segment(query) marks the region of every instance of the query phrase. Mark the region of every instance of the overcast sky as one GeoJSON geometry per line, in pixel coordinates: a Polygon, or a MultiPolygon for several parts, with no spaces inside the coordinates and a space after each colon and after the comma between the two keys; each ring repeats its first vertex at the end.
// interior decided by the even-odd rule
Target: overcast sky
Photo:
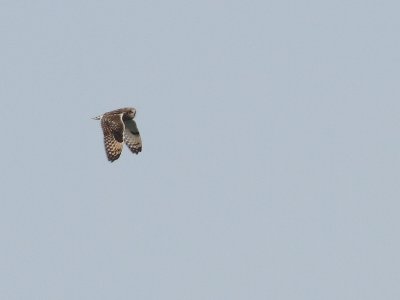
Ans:
{"type": "Polygon", "coordinates": [[[400,203],[399,167],[400,91],[400,4],[396,1],[287,1],[210,1],[34,1],[0,0],[0,91],[2,140],[0,150],[0,299],[136,299],[173,300],[300,299],[309,300],[400,299],[400,203]],[[143,152],[136,156],[125,148],[119,160],[109,164],[105,155],[100,124],[90,118],[127,105],[137,108],[136,120],[143,139],[143,152]]]}

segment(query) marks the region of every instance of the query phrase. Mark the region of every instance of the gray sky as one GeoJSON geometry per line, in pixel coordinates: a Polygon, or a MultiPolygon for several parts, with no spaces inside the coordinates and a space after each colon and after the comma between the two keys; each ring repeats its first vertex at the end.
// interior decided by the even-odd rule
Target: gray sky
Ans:
{"type": "Polygon", "coordinates": [[[399,176],[400,74],[399,3],[394,1],[30,1],[1,0],[0,5],[0,90],[2,134],[0,172],[0,299],[183,299],[308,299],[400,299],[399,176]],[[137,122],[143,138],[143,152],[136,157],[124,149],[121,158],[112,164],[106,160],[99,122],[89,119],[104,112],[126,106],[137,107],[137,122]]]}

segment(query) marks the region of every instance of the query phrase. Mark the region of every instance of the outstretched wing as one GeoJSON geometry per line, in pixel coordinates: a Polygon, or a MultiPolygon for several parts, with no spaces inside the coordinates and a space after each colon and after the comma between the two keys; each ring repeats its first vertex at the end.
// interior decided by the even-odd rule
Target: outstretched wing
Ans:
{"type": "Polygon", "coordinates": [[[104,143],[107,156],[108,160],[112,162],[119,158],[121,154],[123,145],[123,140],[124,124],[121,117],[121,113],[116,115],[104,115],[101,121],[101,125],[103,130],[104,138],[104,143]]]}
{"type": "Polygon", "coordinates": [[[142,143],[141,139],[136,123],[133,119],[129,119],[124,121],[125,127],[124,133],[125,141],[126,144],[133,153],[137,154],[142,151],[142,143]]]}

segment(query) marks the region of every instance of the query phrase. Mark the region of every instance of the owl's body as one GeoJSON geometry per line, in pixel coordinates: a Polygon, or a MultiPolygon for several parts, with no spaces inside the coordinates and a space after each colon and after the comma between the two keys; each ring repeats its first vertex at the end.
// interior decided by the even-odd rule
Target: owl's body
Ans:
{"type": "Polygon", "coordinates": [[[101,126],[103,131],[105,148],[108,160],[112,162],[118,159],[121,154],[124,142],[133,153],[138,154],[142,149],[142,141],[135,121],[133,120],[137,111],[133,108],[123,108],[105,113],[93,119],[101,120],[101,126]]]}

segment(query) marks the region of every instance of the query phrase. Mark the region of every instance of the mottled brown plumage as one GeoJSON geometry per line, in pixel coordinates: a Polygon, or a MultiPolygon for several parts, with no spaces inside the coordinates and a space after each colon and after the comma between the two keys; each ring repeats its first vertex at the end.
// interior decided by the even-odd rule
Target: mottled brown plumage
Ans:
{"type": "Polygon", "coordinates": [[[133,108],[121,108],[104,114],[94,118],[97,120],[101,120],[101,126],[103,131],[105,148],[108,160],[112,162],[119,158],[121,154],[124,141],[132,153],[138,154],[142,149],[142,141],[135,121],[133,120],[137,111],[133,108]]]}

